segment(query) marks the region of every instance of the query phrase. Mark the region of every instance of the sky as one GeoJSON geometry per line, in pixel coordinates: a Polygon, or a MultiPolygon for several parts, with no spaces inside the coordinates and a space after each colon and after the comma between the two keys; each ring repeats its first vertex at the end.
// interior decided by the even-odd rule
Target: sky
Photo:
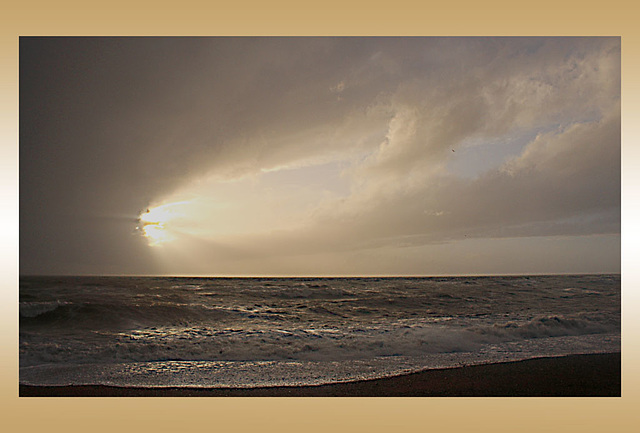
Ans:
{"type": "Polygon", "coordinates": [[[559,38],[331,38],[218,37],[210,38],[24,38],[20,39],[19,252],[20,274],[257,276],[462,275],[620,272],[621,157],[620,108],[620,37],[559,38]]]}

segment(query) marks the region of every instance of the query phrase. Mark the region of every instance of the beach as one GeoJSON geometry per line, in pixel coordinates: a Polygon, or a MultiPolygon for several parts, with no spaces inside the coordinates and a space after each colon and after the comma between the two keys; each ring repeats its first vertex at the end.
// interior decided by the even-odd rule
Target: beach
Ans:
{"type": "Polygon", "coordinates": [[[20,385],[19,397],[238,397],[587,397],[621,397],[621,353],[607,353],[531,359],[522,361],[429,370],[400,376],[371,380],[313,386],[242,388],[193,388],[164,387],[148,388],[98,386],[34,386],[20,385]]]}

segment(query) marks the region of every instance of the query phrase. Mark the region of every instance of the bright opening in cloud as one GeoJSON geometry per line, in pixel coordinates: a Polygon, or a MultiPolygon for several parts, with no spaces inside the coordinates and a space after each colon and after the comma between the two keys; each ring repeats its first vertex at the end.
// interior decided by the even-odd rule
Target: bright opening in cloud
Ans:
{"type": "Polygon", "coordinates": [[[148,241],[150,246],[157,246],[175,240],[176,236],[175,227],[172,226],[176,221],[186,216],[183,206],[189,202],[184,201],[182,202],[168,203],[156,207],[150,208],[140,215],[139,218],[141,224],[140,229],[148,241]]]}

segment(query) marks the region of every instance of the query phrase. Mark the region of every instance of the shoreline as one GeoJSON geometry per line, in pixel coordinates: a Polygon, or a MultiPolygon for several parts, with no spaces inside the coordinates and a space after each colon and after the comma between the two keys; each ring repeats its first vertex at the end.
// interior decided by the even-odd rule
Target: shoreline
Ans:
{"type": "Polygon", "coordinates": [[[409,374],[384,378],[340,383],[309,386],[287,386],[252,388],[225,388],[165,387],[151,388],[119,387],[102,385],[46,386],[19,385],[19,397],[395,397],[586,397],[621,397],[621,352],[597,354],[571,355],[559,357],[539,358],[509,362],[428,370],[409,374]]]}

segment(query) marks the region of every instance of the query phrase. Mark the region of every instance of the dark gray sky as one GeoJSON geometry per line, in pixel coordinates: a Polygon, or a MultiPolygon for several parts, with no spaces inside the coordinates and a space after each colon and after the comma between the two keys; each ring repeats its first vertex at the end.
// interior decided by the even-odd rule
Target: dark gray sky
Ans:
{"type": "Polygon", "coordinates": [[[20,38],[20,274],[393,275],[590,272],[620,272],[620,38],[20,38]]]}

